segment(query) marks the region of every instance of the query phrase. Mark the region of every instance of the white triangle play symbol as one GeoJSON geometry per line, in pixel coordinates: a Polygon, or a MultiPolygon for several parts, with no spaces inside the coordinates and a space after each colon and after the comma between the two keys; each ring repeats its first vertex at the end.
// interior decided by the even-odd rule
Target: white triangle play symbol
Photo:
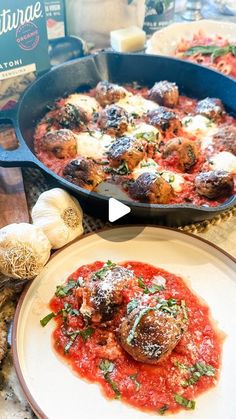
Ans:
{"type": "Polygon", "coordinates": [[[110,198],[109,201],[109,221],[112,222],[113,222],[126,215],[131,211],[130,207],[113,198],[110,198]]]}

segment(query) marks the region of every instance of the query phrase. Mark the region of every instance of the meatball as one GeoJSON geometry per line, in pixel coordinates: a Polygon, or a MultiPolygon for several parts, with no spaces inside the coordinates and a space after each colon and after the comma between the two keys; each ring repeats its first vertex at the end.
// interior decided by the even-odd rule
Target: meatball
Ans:
{"type": "Polygon", "coordinates": [[[42,150],[52,152],[56,157],[60,159],[72,157],[72,158],[76,156],[77,152],[77,140],[75,134],[71,130],[67,129],[59,129],[61,130],[49,131],[41,140],[41,146],[42,150]]]}
{"type": "Polygon", "coordinates": [[[110,83],[107,81],[102,81],[97,84],[95,91],[96,99],[100,104],[102,106],[104,106],[112,104],[122,99],[127,95],[127,91],[122,87],[116,84],[110,83]]]}
{"type": "Polygon", "coordinates": [[[174,135],[178,134],[179,129],[181,129],[182,124],[180,120],[177,115],[177,114],[165,107],[160,106],[160,107],[147,113],[147,119],[149,124],[154,125],[164,136],[167,132],[174,135]]]}
{"type": "Polygon", "coordinates": [[[83,109],[71,103],[67,103],[59,109],[56,119],[59,124],[62,128],[66,128],[73,129],[79,128],[84,125],[88,122],[88,119],[86,114],[83,109]]]}
{"type": "Polygon", "coordinates": [[[185,138],[178,137],[168,141],[165,145],[163,151],[163,158],[167,158],[170,156],[177,156],[178,158],[177,165],[179,169],[185,172],[189,170],[196,164],[199,152],[197,145],[192,141],[185,138]]]}
{"type": "Polygon", "coordinates": [[[220,171],[215,171],[203,172],[196,176],[195,180],[195,184],[196,190],[199,194],[204,196],[210,199],[216,199],[222,197],[230,196],[233,193],[234,187],[233,175],[229,172],[218,170],[220,171]]]}
{"type": "Polygon", "coordinates": [[[200,114],[206,117],[211,119],[216,122],[221,121],[225,113],[223,105],[220,99],[207,97],[207,98],[198,102],[196,109],[196,113],[200,114]]]}
{"type": "Polygon", "coordinates": [[[110,164],[112,167],[116,168],[125,163],[129,171],[130,170],[134,169],[137,165],[144,157],[145,153],[143,145],[134,137],[128,136],[124,136],[117,139],[111,146],[107,154],[110,164]]]}
{"type": "Polygon", "coordinates": [[[213,139],[214,145],[221,151],[227,151],[232,153],[232,154],[236,155],[236,126],[227,126],[227,125],[219,128],[215,134],[214,133],[213,139]]]}
{"type": "Polygon", "coordinates": [[[152,364],[156,364],[165,356],[171,353],[180,340],[187,327],[187,323],[184,322],[182,311],[178,305],[175,315],[155,307],[142,307],[142,306],[132,310],[122,321],[118,333],[118,338],[124,350],[130,354],[136,361],[152,364]]]}
{"type": "Polygon", "coordinates": [[[152,100],[160,105],[165,106],[171,108],[177,106],[179,98],[179,93],[177,85],[173,83],[166,81],[161,81],[159,82],[154,84],[154,85],[148,94],[148,99],[152,100]]]}
{"type": "Polygon", "coordinates": [[[89,159],[85,159],[81,158],[81,159],[72,160],[69,164],[67,164],[63,171],[63,175],[65,179],[75,184],[80,187],[85,189],[92,190],[101,182],[102,182],[105,177],[105,175],[100,165],[96,164],[93,160],[89,159]]]}
{"type": "Polygon", "coordinates": [[[98,119],[98,124],[102,130],[106,132],[107,134],[120,136],[121,135],[127,130],[129,122],[129,117],[127,112],[122,108],[116,105],[112,105],[108,106],[100,112],[98,119]]]}
{"type": "Polygon", "coordinates": [[[123,301],[123,296],[122,291],[126,282],[134,278],[133,271],[120,266],[115,265],[109,268],[106,265],[91,277],[87,284],[83,289],[83,302],[80,311],[85,316],[90,317],[91,321],[94,322],[108,321],[113,318],[119,305],[121,305],[123,301]]]}
{"type": "Polygon", "coordinates": [[[134,199],[155,204],[165,204],[169,202],[173,192],[171,185],[157,173],[143,173],[134,181],[129,183],[128,189],[131,196],[134,199]]]}

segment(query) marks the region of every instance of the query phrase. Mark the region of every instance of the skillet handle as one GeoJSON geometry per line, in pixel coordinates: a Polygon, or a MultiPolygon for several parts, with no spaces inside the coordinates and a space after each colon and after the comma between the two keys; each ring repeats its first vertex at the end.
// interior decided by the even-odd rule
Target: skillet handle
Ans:
{"type": "Polygon", "coordinates": [[[11,110],[0,111],[0,125],[5,124],[10,122],[13,125],[18,143],[18,147],[13,150],[5,150],[0,144],[0,166],[5,167],[14,167],[35,166],[36,164],[35,157],[26,144],[23,138],[17,125],[17,119],[16,117],[17,113],[17,109],[9,109],[11,110]]]}

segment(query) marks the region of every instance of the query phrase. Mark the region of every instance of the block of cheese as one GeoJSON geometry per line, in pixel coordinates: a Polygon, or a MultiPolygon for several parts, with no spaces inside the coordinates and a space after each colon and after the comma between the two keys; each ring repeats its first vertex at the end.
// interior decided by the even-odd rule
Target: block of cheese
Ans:
{"type": "Polygon", "coordinates": [[[139,51],[143,49],[145,44],[146,38],[146,34],[143,30],[136,26],[132,26],[127,28],[123,29],[116,30],[111,32],[111,45],[113,49],[119,52],[130,52],[139,51]]]}

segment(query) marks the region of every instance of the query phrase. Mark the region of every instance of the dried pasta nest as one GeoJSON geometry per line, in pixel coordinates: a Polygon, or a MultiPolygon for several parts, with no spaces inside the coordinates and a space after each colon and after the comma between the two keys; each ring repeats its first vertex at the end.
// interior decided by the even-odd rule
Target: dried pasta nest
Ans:
{"type": "Polygon", "coordinates": [[[27,279],[31,279],[38,275],[41,270],[42,270],[43,266],[38,260],[32,247],[26,243],[22,243],[12,247],[0,252],[0,259],[1,271],[5,274],[7,274],[12,277],[17,279],[21,279],[23,278],[27,279]]]}

